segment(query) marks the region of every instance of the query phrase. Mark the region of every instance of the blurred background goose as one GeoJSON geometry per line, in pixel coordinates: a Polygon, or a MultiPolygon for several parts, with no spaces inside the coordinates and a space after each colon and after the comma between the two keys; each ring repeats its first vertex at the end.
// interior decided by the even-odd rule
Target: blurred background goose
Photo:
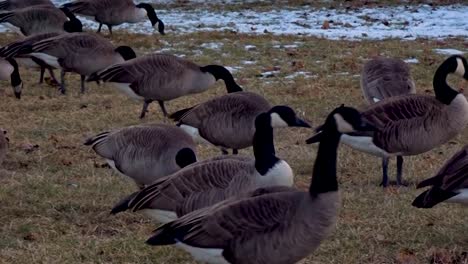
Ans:
{"type": "Polygon", "coordinates": [[[82,23],[66,8],[61,8],[59,9],[52,6],[44,5],[39,5],[15,10],[7,12],[0,13],[0,23],[2,23],[14,31],[21,35],[27,36],[40,33],[59,32],[82,32],[82,23]]]}
{"type": "Polygon", "coordinates": [[[262,191],[257,195],[227,201],[188,214],[175,221],[165,224],[154,231],[154,235],[146,242],[151,245],[176,245],[192,254],[196,260],[209,263],[241,263],[245,264],[264,263],[295,263],[311,254],[331,232],[335,225],[340,201],[338,189],[336,161],[337,161],[337,150],[340,140],[340,134],[344,132],[349,133],[355,131],[361,132],[371,128],[361,118],[359,112],[351,108],[341,107],[334,110],[327,118],[322,133],[326,135],[321,138],[309,191],[290,190],[268,191],[262,191]]]}
{"type": "Polygon", "coordinates": [[[9,11],[11,10],[24,8],[39,5],[46,5],[54,7],[54,4],[49,0],[6,0],[4,1],[0,1],[0,11],[9,11]]]}
{"type": "Polygon", "coordinates": [[[150,103],[154,101],[158,102],[164,115],[167,116],[167,112],[165,108],[164,102],[186,95],[204,92],[218,80],[222,79],[225,83],[228,93],[242,91],[242,89],[235,81],[232,75],[227,69],[222,66],[216,65],[200,66],[188,60],[171,55],[165,54],[149,54],[123,63],[117,64],[100,72],[97,72],[89,77],[87,81],[96,81],[101,80],[112,83],[118,89],[130,97],[144,102],[140,118],[144,118],[150,103]]]}
{"type": "Polygon", "coordinates": [[[225,199],[251,191],[257,188],[276,185],[293,186],[293,172],[287,162],[276,157],[275,152],[273,134],[273,126],[276,116],[288,119],[281,121],[287,124],[301,126],[307,123],[298,118],[290,107],[282,106],[275,106],[270,111],[259,114],[255,121],[255,134],[253,139],[254,159],[240,156],[224,156],[196,163],[171,175],[161,179],[144,189],[131,195],[113,208],[112,213],[116,213],[130,209],[134,211],[141,210],[158,221],[164,223],[175,219],[180,216],[200,208],[212,205],[225,199]],[[284,111],[292,114],[281,115],[284,111]]]}
{"type": "Polygon", "coordinates": [[[9,140],[7,136],[7,131],[1,128],[0,129],[0,166],[1,166],[6,156],[8,150],[9,140]]]}
{"type": "Polygon", "coordinates": [[[14,94],[17,99],[20,99],[23,85],[20,75],[19,70],[18,64],[17,63],[14,59],[10,58],[0,58],[0,80],[9,80],[13,89],[14,94]]]}
{"type": "MultiPolygon", "coordinates": [[[[233,149],[233,154],[237,154],[238,150],[251,146],[255,131],[255,119],[260,113],[268,111],[271,107],[268,101],[263,97],[257,94],[249,92],[235,92],[212,99],[190,108],[184,109],[170,115],[170,118],[178,122],[177,125],[193,136],[196,141],[203,142],[207,141],[210,143],[221,148],[224,154],[228,154],[227,149],[233,149]]],[[[273,127],[284,126],[288,126],[279,120],[277,115],[273,115],[274,122],[272,123],[273,127]]],[[[282,120],[295,120],[286,118],[282,118],[282,120]]]]}
{"type": "Polygon", "coordinates": [[[25,48],[21,54],[34,56],[44,61],[49,65],[61,70],[61,92],[65,93],[66,89],[65,82],[65,72],[74,72],[81,75],[81,92],[84,93],[85,89],[85,78],[95,72],[106,68],[114,64],[137,57],[135,53],[129,46],[119,46],[116,49],[110,41],[96,34],[88,33],[73,33],[71,34],[64,34],[37,42],[25,48]]]}
{"type": "MultiPolygon", "coordinates": [[[[434,76],[433,82],[435,97],[426,95],[412,95],[394,96],[376,103],[362,113],[365,119],[375,125],[377,129],[374,133],[358,134],[359,133],[343,134],[341,138],[342,142],[358,150],[377,156],[385,158],[398,155],[414,155],[421,154],[445,143],[461,132],[468,123],[468,103],[464,95],[448,85],[446,79],[449,74],[453,73],[468,80],[468,65],[465,58],[457,54],[445,60],[438,68],[434,76]]],[[[389,184],[387,175],[383,174],[381,185],[385,187],[389,184]]],[[[402,175],[397,175],[397,184],[402,185],[402,175]]],[[[306,143],[315,143],[314,139],[309,139],[306,143]]]]}
{"type": "MultiPolygon", "coordinates": [[[[364,66],[361,75],[361,88],[365,98],[369,104],[372,104],[393,96],[412,94],[416,93],[415,85],[408,65],[402,59],[378,57],[367,62],[364,66]]],[[[397,154],[397,179],[401,179],[403,164],[403,157],[397,154]]],[[[382,164],[383,174],[387,176],[389,159],[387,156],[382,159],[382,164]]]]}
{"type": "Polygon", "coordinates": [[[468,205],[468,145],[465,145],[461,150],[452,156],[443,166],[434,177],[425,180],[418,184],[417,188],[421,188],[430,186],[432,187],[422,193],[413,201],[412,205],[419,208],[431,208],[439,203],[443,202],[460,203],[468,205]]]}
{"type": "Polygon", "coordinates": [[[17,55],[26,47],[42,40],[46,39],[60,35],[60,33],[52,32],[54,33],[49,33],[37,34],[26,37],[26,38],[15,41],[5,46],[0,49],[0,56],[2,57],[13,58],[17,61],[19,65],[31,69],[40,70],[40,74],[39,83],[42,83],[44,79],[44,74],[46,69],[48,70],[51,78],[53,82],[58,84],[58,82],[53,71],[54,67],[50,66],[46,62],[42,60],[37,57],[30,55],[17,55]]]}
{"type": "Polygon", "coordinates": [[[143,21],[147,18],[150,20],[152,26],[157,27],[159,32],[164,35],[164,23],[160,20],[151,4],[145,3],[134,4],[132,0],[79,0],[62,5],[68,8],[73,12],[85,16],[94,20],[99,23],[98,33],[100,32],[103,24],[107,26],[111,35],[112,33],[112,26],[119,25],[125,23],[135,23],[143,21]]]}
{"type": "Polygon", "coordinates": [[[138,186],[143,187],[152,183],[156,180],[162,177],[173,173],[190,164],[196,162],[196,147],[191,137],[178,127],[159,124],[153,124],[151,125],[141,125],[128,127],[109,132],[103,132],[87,140],[84,145],[90,145],[97,154],[106,159],[107,163],[117,172],[133,179],[138,186]]]}

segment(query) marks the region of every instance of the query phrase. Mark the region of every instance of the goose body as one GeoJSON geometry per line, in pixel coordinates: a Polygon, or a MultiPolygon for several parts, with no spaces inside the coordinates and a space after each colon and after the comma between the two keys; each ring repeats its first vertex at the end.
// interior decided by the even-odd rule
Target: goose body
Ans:
{"type": "Polygon", "coordinates": [[[33,6],[42,5],[54,6],[54,4],[49,0],[3,0],[5,1],[0,1],[0,10],[5,11],[9,11],[11,10],[24,8],[33,6]]]}
{"type": "Polygon", "coordinates": [[[322,138],[314,167],[312,182],[308,192],[300,191],[292,188],[288,189],[273,187],[265,188],[256,191],[240,198],[235,198],[195,211],[176,220],[165,224],[154,231],[154,235],[146,242],[151,245],[175,245],[189,252],[197,260],[209,263],[241,263],[250,264],[257,263],[261,264],[274,263],[295,263],[311,254],[330,233],[336,222],[337,213],[340,203],[336,173],[336,158],[340,137],[335,120],[353,128],[361,129],[362,121],[357,110],[342,107],[335,110],[329,116],[325,130],[327,136],[322,138]],[[347,121],[340,116],[350,115],[354,117],[347,121]]]}
{"type": "Polygon", "coordinates": [[[20,99],[21,97],[21,93],[23,85],[20,75],[19,70],[18,64],[17,63],[14,59],[10,58],[1,58],[0,56],[0,80],[6,80],[10,81],[14,93],[16,98],[20,99]]]}
{"type": "Polygon", "coordinates": [[[84,84],[85,76],[91,75],[93,72],[98,71],[120,62],[136,57],[134,52],[130,47],[122,46],[115,48],[110,41],[96,34],[84,33],[72,33],[68,34],[64,34],[34,43],[24,55],[29,55],[38,58],[51,66],[61,70],[61,91],[65,94],[65,89],[64,78],[65,72],[74,72],[81,75],[81,90],[83,93],[85,89],[84,84]]]}
{"type": "Polygon", "coordinates": [[[21,35],[27,36],[35,34],[55,32],[82,32],[82,24],[74,15],[65,8],[61,9],[46,5],[39,5],[37,6],[33,6],[2,13],[0,13],[0,22],[21,35]]]}
{"type": "Polygon", "coordinates": [[[0,166],[1,166],[6,156],[8,149],[8,144],[9,140],[6,134],[8,133],[4,130],[0,128],[0,166]]]}
{"type": "MultiPolygon", "coordinates": [[[[365,119],[374,124],[377,128],[375,132],[366,134],[344,134],[340,137],[342,142],[358,150],[377,156],[384,157],[414,155],[421,154],[445,143],[461,132],[468,123],[468,103],[464,95],[452,89],[446,82],[448,73],[454,73],[468,79],[468,72],[464,72],[468,64],[462,56],[451,56],[438,69],[434,77],[434,88],[436,97],[421,95],[408,95],[396,96],[377,102],[366,109],[362,114],[365,119]]],[[[384,172],[382,183],[383,187],[388,185],[388,178],[384,172]]],[[[396,180],[401,184],[401,178],[396,180]]],[[[307,142],[312,143],[313,139],[307,142]]]]}
{"type": "Polygon", "coordinates": [[[421,188],[429,186],[431,187],[419,195],[413,202],[413,206],[420,208],[431,208],[441,202],[459,203],[468,205],[468,145],[465,145],[462,149],[452,156],[443,166],[434,177],[425,180],[418,184],[417,188],[421,188]]]}
{"type": "MultiPolygon", "coordinates": [[[[259,113],[268,111],[271,107],[268,101],[263,97],[257,94],[249,92],[236,92],[212,99],[188,109],[181,110],[169,116],[177,121],[179,126],[193,136],[199,141],[207,141],[212,144],[219,147],[227,154],[226,149],[233,149],[235,153],[240,149],[246,148],[252,145],[252,141],[255,131],[255,119],[259,113]]],[[[275,127],[279,122],[273,124],[275,127]]]]}
{"type": "Polygon", "coordinates": [[[279,112],[287,112],[287,115],[280,115],[296,119],[288,122],[292,125],[293,121],[298,125],[305,123],[296,117],[292,109],[284,106],[277,106],[268,111],[257,116],[256,123],[256,130],[254,140],[254,159],[240,156],[226,156],[218,157],[193,164],[171,175],[161,179],[149,186],[125,199],[114,208],[112,212],[116,213],[130,209],[134,211],[142,210],[156,220],[163,223],[173,220],[180,216],[201,208],[215,204],[228,198],[246,193],[257,188],[277,185],[286,186],[293,186],[293,173],[287,162],[276,157],[273,140],[273,132],[271,116],[279,112]],[[292,112],[293,116],[288,115],[292,112]]]}
{"type": "Polygon", "coordinates": [[[101,80],[111,83],[118,89],[130,97],[144,102],[140,118],[144,117],[149,104],[154,101],[158,102],[165,116],[168,116],[164,106],[164,102],[183,96],[202,92],[206,90],[211,86],[219,79],[223,79],[226,84],[228,92],[234,92],[243,90],[236,83],[228,70],[221,66],[215,65],[210,65],[202,67],[188,60],[171,55],[165,54],[150,54],[117,64],[102,71],[97,72],[89,77],[87,81],[94,81],[101,80]]]}
{"type": "Polygon", "coordinates": [[[171,174],[196,161],[196,147],[191,137],[177,127],[173,126],[158,124],[151,125],[143,125],[127,127],[113,131],[101,133],[87,140],[84,145],[91,145],[96,153],[106,159],[110,166],[119,173],[131,178],[135,181],[137,185],[142,187],[150,184],[162,177],[171,174]]]}
{"type": "Polygon", "coordinates": [[[135,5],[132,0],[79,0],[62,5],[68,8],[73,12],[85,16],[94,20],[99,23],[98,33],[100,32],[103,24],[107,25],[111,35],[112,33],[112,26],[119,25],[125,23],[134,23],[141,22],[148,19],[153,27],[157,27],[160,33],[164,35],[164,23],[158,18],[154,9],[149,3],[142,3],[135,5]]]}

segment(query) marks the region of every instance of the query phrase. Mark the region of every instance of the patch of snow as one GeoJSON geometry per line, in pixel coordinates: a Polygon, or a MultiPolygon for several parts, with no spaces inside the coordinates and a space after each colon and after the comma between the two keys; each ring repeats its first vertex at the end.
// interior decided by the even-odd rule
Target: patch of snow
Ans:
{"type": "Polygon", "coordinates": [[[296,48],[299,46],[296,44],[289,44],[287,45],[275,45],[272,47],[277,48],[283,48],[285,49],[296,48]]]}
{"type": "Polygon", "coordinates": [[[268,71],[260,73],[261,74],[257,77],[266,78],[276,77],[276,75],[281,72],[278,70],[274,70],[276,71],[268,71]]]}
{"type": "Polygon", "coordinates": [[[437,54],[448,55],[463,55],[465,52],[455,49],[452,49],[448,48],[446,49],[434,49],[434,50],[437,54]]]}
{"type": "Polygon", "coordinates": [[[243,68],[244,67],[238,66],[226,66],[225,68],[231,72],[232,73],[233,73],[237,72],[243,68]]]}
{"type": "Polygon", "coordinates": [[[256,61],[249,61],[245,60],[245,61],[240,62],[245,65],[255,65],[256,63],[256,61]]]}
{"type": "Polygon", "coordinates": [[[418,64],[419,62],[419,60],[415,58],[408,58],[410,59],[405,59],[404,62],[412,64],[418,64]]]}
{"type": "Polygon", "coordinates": [[[249,51],[257,49],[256,48],[256,46],[254,45],[245,45],[245,50],[249,51]]]}
{"type": "Polygon", "coordinates": [[[224,43],[220,42],[210,42],[206,43],[203,43],[200,47],[208,49],[219,50],[223,47],[224,43]]]}
{"type": "Polygon", "coordinates": [[[319,76],[315,75],[310,75],[310,72],[306,72],[301,71],[297,72],[296,72],[292,74],[285,76],[286,79],[293,79],[297,77],[302,77],[307,79],[308,78],[315,78],[319,76]]]}

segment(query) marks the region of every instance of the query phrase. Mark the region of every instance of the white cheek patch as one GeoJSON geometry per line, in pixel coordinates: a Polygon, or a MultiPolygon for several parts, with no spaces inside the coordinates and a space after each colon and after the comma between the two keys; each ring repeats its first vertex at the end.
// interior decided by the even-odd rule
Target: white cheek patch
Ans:
{"type": "Polygon", "coordinates": [[[336,122],[337,128],[339,132],[344,133],[350,133],[355,131],[351,125],[346,121],[344,119],[340,114],[334,114],[333,116],[336,122]]]}
{"type": "Polygon", "coordinates": [[[272,113],[270,114],[271,118],[271,126],[274,127],[288,127],[289,125],[276,113],[272,113]]]}
{"type": "Polygon", "coordinates": [[[456,74],[463,77],[465,73],[465,69],[466,70],[464,66],[463,61],[459,58],[455,59],[457,60],[457,67],[455,71],[455,75],[456,74]]]}
{"type": "Polygon", "coordinates": [[[375,97],[371,98],[373,99],[374,103],[376,103],[380,101],[381,100],[375,97]]]}

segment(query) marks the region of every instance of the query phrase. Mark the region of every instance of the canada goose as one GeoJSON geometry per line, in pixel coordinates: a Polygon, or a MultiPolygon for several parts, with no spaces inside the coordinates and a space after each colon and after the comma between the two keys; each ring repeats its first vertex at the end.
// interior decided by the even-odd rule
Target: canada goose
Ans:
{"type": "Polygon", "coordinates": [[[103,24],[107,26],[111,35],[112,35],[112,26],[119,25],[125,23],[135,23],[143,21],[147,17],[150,21],[153,27],[158,27],[160,34],[164,35],[164,24],[158,17],[153,7],[147,3],[140,3],[135,5],[132,0],[79,0],[62,5],[65,7],[69,8],[72,12],[89,17],[99,23],[98,33],[100,32],[103,24]]]}
{"type": "Polygon", "coordinates": [[[146,125],[132,126],[109,132],[104,132],[88,139],[84,145],[91,145],[96,153],[106,159],[108,164],[117,172],[133,179],[139,187],[143,187],[164,176],[171,174],[192,163],[196,162],[196,157],[195,153],[196,147],[191,137],[178,127],[159,124],[146,125]]]}
{"type": "MultiPolygon", "coordinates": [[[[397,155],[404,156],[421,154],[445,143],[463,130],[468,122],[468,103],[464,95],[451,88],[446,82],[447,74],[454,73],[461,76],[468,80],[467,61],[461,56],[457,55],[449,58],[440,65],[434,76],[433,82],[435,97],[423,95],[406,95],[391,97],[374,104],[361,114],[377,127],[375,133],[361,134],[354,133],[342,135],[341,140],[346,144],[358,150],[377,156],[385,158],[397,155]]],[[[385,187],[388,183],[387,173],[383,170],[383,179],[381,185],[385,187]]],[[[402,185],[402,175],[397,175],[397,184],[402,185]]],[[[306,143],[314,143],[314,139],[309,139],[306,143]]]]}
{"type": "Polygon", "coordinates": [[[342,106],[334,110],[328,117],[322,132],[325,136],[321,137],[318,151],[313,171],[313,175],[309,191],[289,190],[268,191],[265,187],[259,194],[235,200],[230,200],[188,214],[175,221],[165,224],[154,231],[153,236],[146,241],[151,245],[176,245],[191,253],[196,260],[212,263],[295,263],[311,254],[330,233],[335,225],[340,201],[336,171],[337,150],[341,133],[356,131],[360,132],[370,129],[355,109],[342,106]]]}
{"type": "Polygon", "coordinates": [[[0,166],[1,166],[6,156],[6,154],[8,150],[8,146],[9,140],[7,136],[7,131],[0,128],[0,166]]]}
{"type": "Polygon", "coordinates": [[[229,71],[224,67],[217,65],[200,66],[188,60],[171,55],[165,54],[149,54],[123,63],[117,64],[100,72],[97,72],[89,77],[87,81],[96,81],[100,80],[113,83],[120,90],[130,97],[144,102],[140,118],[144,118],[146,112],[150,103],[154,101],[158,101],[164,115],[167,116],[167,112],[164,105],[164,101],[168,101],[182,96],[202,92],[206,90],[220,79],[224,80],[228,93],[242,91],[242,88],[237,84],[229,71]]]}
{"type": "MultiPolygon", "coordinates": [[[[228,154],[227,149],[233,149],[233,154],[237,154],[238,150],[252,146],[252,140],[254,136],[255,128],[255,119],[259,113],[268,111],[271,107],[267,100],[263,97],[257,94],[249,92],[235,92],[212,99],[193,107],[178,111],[169,117],[179,122],[176,124],[193,136],[194,139],[202,142],[207,141],[216,146],[220,147],[224,154],[228,154]]],[[[284,126],[275,114],[274,117],[273,127],[280,126],[284,126]]]]}
{"type": "Polygon", "coordinates": [[[21,35],[27,36],[40,33],[59,32],[82,32],[82,23],[66,8],[57,8],[49,6],[39,5],[41,6],[35,6],[24,8],[2,13],[0,13],[0,23],[5,23],[5,25],[21,35]]]}
{"type": "Polygon", "coordinates": [[[15,58],[19,65],[29,68],[36,69],[40,69],[40,74],[39,83],[43,82],[45,70],[47,69],[51,77],[54,82],[59,83],[56,79],[53,71],[53,67],[49,65],[42,60],[38,58],[31,55],[17,55],[25,46],[31,45],[42,40],[57,36],[61,33],[54,32],[52,33],[48,33],[38,34],[32,35],[20,40],[11,43],[5,46],[0,49],[0,57],[15,58]]]}
{"type": "Polygon", "coordinates": [[[273,124],[278,119],[290,126],[309,126],[304,121],[298,118],[292,109],[286,106],[274,106],[270,111],[259,114],[254,122],[256,130],[253,141],[254,159],[240,156],[223,156],[193,164],[173,174],[159,180],[137,193],[131,195],[112,209],[113,214],[130,209],[136,211],[141,210],[159,222],[164,223],[175,219],[179,216],[203,207],[212,205],[225,199],[262,187],[277,185],[292,186],[293,182],[293,173],[287,162],[276,157],[273,138],[273,124]]]}
{"type": "Polygon", "coordinates": [[[41,5],[45,5],[54,6],[54,4],[49,0],[3,0],[5,1],[0,1],[0,10],[3,11],[9,11],[11,10],[24,8],[34,6],[41,5]]]}
{"type": "Polygon", "coordinates": [[[422,188],[428,186],[433,186],[422,193],[413,201],[412,205],[419,208],[431,208],[441,202],[446,202],[468,204],[468,145],[465,145],[461,150],[452,156],[444,165],[434,177],[425,180],[418,184],[417,188],[422,188]]]}
{"type": "Polygon", "coordinates": [[[110,41],[98,35],[89,33],[72,33],[68,34],[64,34],[37,42],[23,49],[22,55],[31,55],[44,61],[49,65],[61,70],[61,92],[65,94],[65,72],[74,72],[81,75],[81,92],[84,93],[85,89],[84,81],[86,76],[117,63],[137,57],[135,53],[129,46],[122,46],[115,48],[110,41]]]}
{"type": "MultiPolygon", "coordinates": [[[[369,105],[390,97],[416,93],[415,85],[411,75],[410,69],[407,63],[400,59],[379,57],[367,62],[364,66],[361,75],[361,88],[366,99],[369,105]]],[[[397,179],[401,179],[403,164],[403,157],[397,154],[397,179]]],[[[388,169],[389,158],[382,158],[382,163],[383,173],[387,173],[388,169]]]]}
{"type": "Polygon", "coordinates": [[[16,61],[14,59],[10,58],[0,58],[0,80],[10,80],[14,93],[15,97],[18,99],[22,98],[21,97],[21,92],[23,85],[20,75],[18,65],[16,61]]]}

